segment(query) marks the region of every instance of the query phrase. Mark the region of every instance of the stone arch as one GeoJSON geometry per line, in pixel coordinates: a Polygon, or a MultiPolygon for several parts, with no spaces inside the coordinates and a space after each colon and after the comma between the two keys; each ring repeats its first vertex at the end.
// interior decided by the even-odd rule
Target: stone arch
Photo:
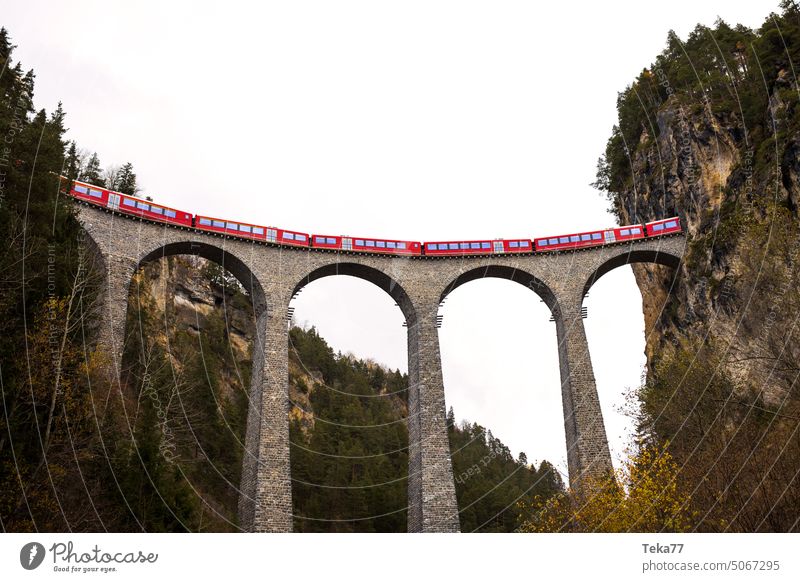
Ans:
{"type": "Polygon", "coordinates": [[[204,258],[217,264],[232,274],[242,285],[251,297],[255,316],[257,318],[267,310],[267,303],[263,285],[254,272],[239,256],[230,249],[203,241],[188,241],[183,241],[160,244],[155,248],[141,254],[136,265],[137,270],[148,263],[166,257],[180,255],[194,255],[204,258]]]}
{"type": "Polygon", "coordinates": [[[399,306],[409,326],[416,322],[416,312],[412,300],[402,286],[392,277],[378,268],[355,262],[337,262],[320,266],[303,276],[292,289],[292,297],[304,287],[310,283],[319,279],[331,276],[342,275],[360,278],[373,284],[387,293],[399,306]]]}
{"type": "Polygon", "coordinates": [[[670,267],[677,269],[681,260],[681,256],[675,253],[670,250],[658,247],[654,249],[644,249],[631,246],[615,255],[605,260],[590,273],[582,288],[582,293],[581,297],[585,296],[593,285],[604,275],[614,269],[627,264],[642,263],[652,263],[670,267]]]}
{"type": "Polygon", "coordinates": [[[471,281],[488,277],[506,279],[521,284],[536,293],[552,311],[556,309],[558,302],[556,295],[545,282],[526,271],[515,267],[488,264],[473,268],[458,275],[447,284],[442,291],[439,298],[440,303],[447,295],[457,288],[471,281]]]}

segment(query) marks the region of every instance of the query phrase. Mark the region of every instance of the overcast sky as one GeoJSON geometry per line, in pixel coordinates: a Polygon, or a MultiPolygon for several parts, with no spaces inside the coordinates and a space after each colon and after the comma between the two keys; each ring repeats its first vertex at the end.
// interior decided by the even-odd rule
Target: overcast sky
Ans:
{"type": "MultiPolygon", "coordinates": [[[[218,2],[202,7],[197,2],[49,2],[0,0],[0,19],[18,46],[15,57],[37,73],[35,105],[52,110],[60,99],[68,115],[69,138],[100,155],[103,165],[132,161],[145,193],[162,203],[194,212],[311,232],[420,240],[531,237],[612,226],[605,199],[589,186],[615,119],[615,97],[663,48],[670,28],[684,38],[698,22],[712,26],[716,18],[756,27],[777,7],[778,1],[710,2],[675,0],[667,3],[619,2],[404,1],[218,2]]],[[[479,280],[453,291],[442,310],[445,321],[440,333],[446,397],[458,416],[486,425],[516,453],[526,451],[530,460],[548,459],[567,472],[555,329],[540,298],[522,286],[504,280],[479,280]]],[[[630,434],[630,423],[617,412],[624,389],[639,384],[645,359],[641,298],[629,267],[606,274],[590,292],[586,329],[614,461],[630,434]]],[[[404,319],[389,297],[366,281],[333,276],[310,284],[295,302],[297,321],[315,325],[335,349],[407,369],[404,319]]]]}

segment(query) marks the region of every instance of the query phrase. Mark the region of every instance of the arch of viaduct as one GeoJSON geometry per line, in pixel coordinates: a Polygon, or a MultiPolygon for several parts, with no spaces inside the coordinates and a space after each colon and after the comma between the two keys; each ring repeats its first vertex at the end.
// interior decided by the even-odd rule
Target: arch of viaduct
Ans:
{"type": "Polygon", "coordinates": [[[326,276],[347,275],[363,278],[387,292],[398,304],[407,321],[409,386],[408,399],[409,462],[408,491],[408,530],[414,532],[458,532],[459,520],[446,425],[446,413],[436,317],[440,303],[453,289],[476,278],[497,277],[519,282],[538,294],[550,309],[556,324],[569,474],[571,483],[611,471],[612,465],[581,313],[582,301],[592,284],[607,271],[627,263],[648,262],[677,267],[684,252],[685,238],[681,235],[556,254],[433,258],[429,257],[404,258],[272,246],[139,220],[80,204],[78,212],[91,246],[100,258],[106,277],[100,308],[98,346],[111,355],[118,380],[123,348],[128,295],[133,275],[141,265],[164,256],[183,254],[198,255],[222,265],[240,281],[252,297],[257,328],[239,505],[239,524],[247,531],[288,532],[293,528],[290,469],[287,312],[293,296],[306,284],[326,276]]]}

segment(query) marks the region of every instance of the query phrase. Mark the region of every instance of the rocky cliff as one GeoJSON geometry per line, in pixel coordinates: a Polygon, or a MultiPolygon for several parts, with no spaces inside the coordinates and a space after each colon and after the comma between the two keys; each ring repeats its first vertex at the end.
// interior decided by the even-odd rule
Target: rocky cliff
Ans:
{"type": "MultiPolygon", "coordinates": [[[[770,354],[796,306],[793,281],[797,255],[797,201],[800,196],[800,137],[798,133],[798,84],[790,70],[792,46],[774,59],[766,45],[771,34],[789,27],[768,23],[757,33],[738,27],[734,30],[719,22],[714,30],[699,27],[685,43],[686,55],[673,54],[680,41],[671,35],[667,50],[619,97],[620,119],[601,162],[598,182],[608,193],[615,214],[622,224],[654,220],[678,214],[689,236],[686,259],[677,274],[664,267],[637,264],[633,269],[642,294],[646,324],[648,360],[652,365],[665,346],[682,338],[708,336],[726,341],[731,356],[725,366],[741,384],[762,383],[770,354]],[[709,69],[688,84],[680,75],[686,67],[709,69]],[[770,71],[752,72],[761,61],[775,62],[770,71]],[[753,43],[753,55],[746,50],[744,42],[753,43]],[[752,113],[760,104],[765,108],[757,114],[752,113]]],[[[770,402],[777,403],[788,387],[771,384],[765,394],[770,402]]],[[[782,357],[797,358],[796,346],[791,341],[782,357]]]]}
{"type": "Polygon", "coordinates": [[[800,89],[791,64],[800,56],[800,17],[791,2],[782,15],[769,18],[759,31],[718,21],[713,29],[700,26],[684,41],[670,33],[665,51],[618,98],[619,119],[598,168],[597,186],[607,193],[614,213],[622,224],[639,223],[678,214],[689,237],[685,258],[677,273],[663,266],[634,265],[635,278],[643,296],[649,381],[639,394],[643,408],[641,427],[646,437],[671,440],[679,458],[696,469],[683,471],[696,496],[702,529],[796,529],[795,514],[783,506],[790,476],[800,463],[796,431],[798,406],[797,377],[800,370],[800,339],[796,325],[800,309],[799,281],[800,225],[797,202],[800,198],[800,89]],[[782,472],[774,488],[763,485],[765,477],[778,478],[778,466],[782,472]],[[744,457],[732,457],[732,447],[741,447],[744,457]]]}

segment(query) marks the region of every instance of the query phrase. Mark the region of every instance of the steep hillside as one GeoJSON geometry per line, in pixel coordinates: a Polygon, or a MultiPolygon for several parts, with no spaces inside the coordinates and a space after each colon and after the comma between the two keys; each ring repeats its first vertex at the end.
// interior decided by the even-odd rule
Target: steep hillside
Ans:
{"type": "Polygon", "coordinates": [[[670,33],[665,51],[618,98],[619,119],[598,168],[597,186],[606,192],[619,223],[626,224],[680,215],[689,237],[685,260],[677,273],[661,266],[634,266],[634,271],[643,299],[647,338],[648,381],[639,395],[643,406],[641,429],[647,439],[667,440],[693,498],[700,529],[716,531],[797,530],[800,499],[794,479],[800,469],[800,445],[797,432],[800,406],[796,383],[800,365],[800,340],[796,324],[800,309],[799,274],[800,232],[800,89],[794,70],[800,59],[800,14],[792,2],[786,2],[783,14],[769,18],[758,31],[718,21],[713,29],[698,26],[685,42],[670,33]]]}

